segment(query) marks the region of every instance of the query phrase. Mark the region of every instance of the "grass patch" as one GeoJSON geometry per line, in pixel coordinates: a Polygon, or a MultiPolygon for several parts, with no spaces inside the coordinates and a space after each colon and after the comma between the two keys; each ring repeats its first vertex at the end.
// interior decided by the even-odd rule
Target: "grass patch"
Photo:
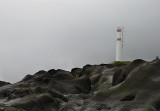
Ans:
{"type": "Polygon", "coordinates": [[[126,65],[131,63],[131,61],[115,61],[111,64],[116,65],[126,65]]]}

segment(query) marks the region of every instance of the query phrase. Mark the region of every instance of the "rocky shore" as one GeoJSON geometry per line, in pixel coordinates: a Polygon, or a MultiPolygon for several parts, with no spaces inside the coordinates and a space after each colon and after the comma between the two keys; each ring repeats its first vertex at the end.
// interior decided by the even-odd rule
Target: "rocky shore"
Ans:
{"type": "Polygon", "coordinates": [[[138,59],[126,64],[111,64],[91,65],[87,65],[82,68],[75,68],[71,70],[71,72],[58,69],[59,70],[52,69],[48,71],[40,71],[32,75],[28,75],[20,81],[16,83],[12,84],[6,82],[0,81],[0,111],[159,111],[160,109],[160,60],[158,59],[149,62],[142,60],[138,59]]]}

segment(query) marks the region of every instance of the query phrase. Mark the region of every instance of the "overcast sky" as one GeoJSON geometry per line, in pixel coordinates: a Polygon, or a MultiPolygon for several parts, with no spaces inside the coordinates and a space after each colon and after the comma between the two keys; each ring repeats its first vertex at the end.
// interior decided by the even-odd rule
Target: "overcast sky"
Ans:
{"type": "Polygon", "coordinates": [[[16,82],[22,79],[26,74],[33,74],[39,70],[60,69],[70,70],[71,68],[78,67],[82,67],[87,64],[96,64],[107,63],[115,61],[116,33],[116,28],[119,26],[124,26],[124,30],[125,46],[123,50],[123,60],[132,60],[140,58],[146,60],[152,60],[156,58],[156,56],[160,56],[160,0],[0,0],[0,80],[12,82],[16,82]]]}

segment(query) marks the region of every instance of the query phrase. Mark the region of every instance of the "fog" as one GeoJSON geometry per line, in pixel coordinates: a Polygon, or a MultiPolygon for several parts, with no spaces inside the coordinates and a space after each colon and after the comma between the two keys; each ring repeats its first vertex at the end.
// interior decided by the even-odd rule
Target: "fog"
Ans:
{"type": "Polygon", "coordinates": [[[160,0],[0,0],[0,80],[4,81],[8,81],[13,83],[21,80],[26,74],[33,74],[39,70],[60,69],[70,70],[75,67],[82,67],[87,64],[94,64],[109,63],[115,61],[116,33],[116,29],[119,25],[124,27],[124,37],[123,60],[130,61],[138,58],[150,61],[156,58],[156,56],[160,56],[160,48],[159,50],[160,42],[160,12],[159,14],[160,6],[160,0]]]}

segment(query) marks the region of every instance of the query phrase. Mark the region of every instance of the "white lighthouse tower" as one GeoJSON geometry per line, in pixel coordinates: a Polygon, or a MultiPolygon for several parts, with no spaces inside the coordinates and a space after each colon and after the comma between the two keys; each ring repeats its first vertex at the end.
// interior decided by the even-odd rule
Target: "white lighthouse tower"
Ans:
{"type": "Polygon", "coordinates": [[[122,61],[122,44],[123,46],[122,41],[123,43],[122,38],[123,40],[122,35],[122,28],[120,27],[117,28],[117,33],[116,46],[116,61],[122,61]]]}

